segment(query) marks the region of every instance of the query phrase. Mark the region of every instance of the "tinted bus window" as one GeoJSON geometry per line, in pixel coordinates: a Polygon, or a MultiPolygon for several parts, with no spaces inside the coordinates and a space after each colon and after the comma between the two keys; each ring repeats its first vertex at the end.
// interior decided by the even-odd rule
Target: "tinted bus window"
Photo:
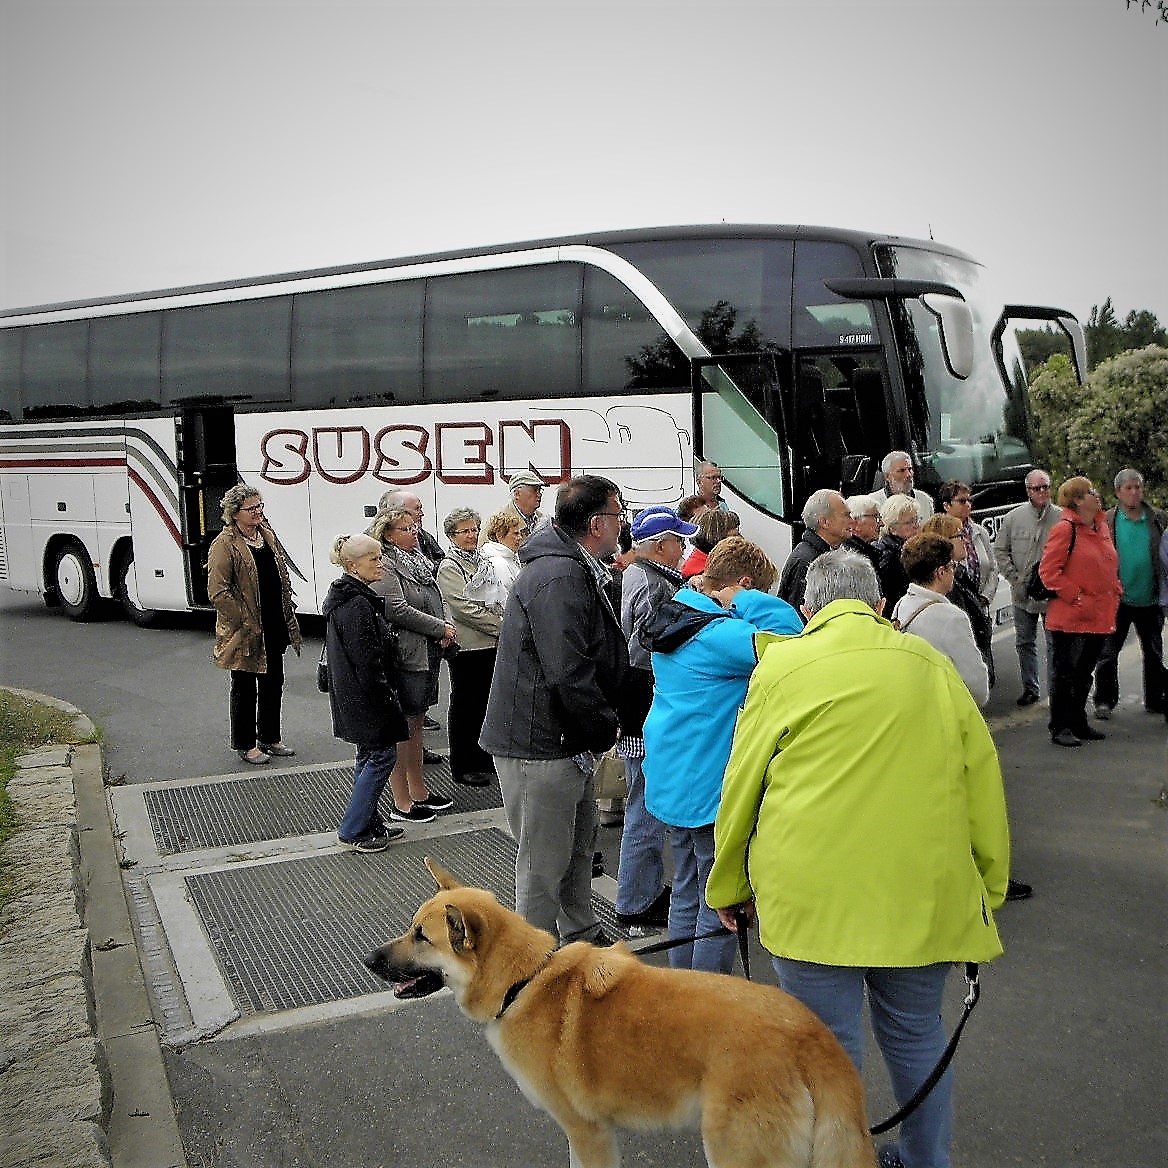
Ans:
{"type": "Polygon", "coordinates": [[[876,329],[869,302],[842,299],[826,288],[824,281],[831,278],[860,277],[864,274],[860,255],[852,246],[835,242],[799,241],[796,247],[794,303],[794,342],[797,347],[837,347],[841,345],[874,344],[876,329]]]}
{"type": "Polygon", "coordinates": [[[30,327],[26,330],[22,364],[22,391],[25,418],[59,417],[85,413],[89,405],[86,384],[86,366],[87,322],[82,320],[30,327]]]}
{"type": "Polygon", "coordinates": [[[433,278],[429,280],[425,333],[425,397],[431,401],[452,401],[466,396],[505,399],[577,395],[580,391],[580,269],[577,265],[559,264],[433,278]]]}
{"type": "Polygon", "coordinates": [[[11,421],[20,417],[20,369],[21,341],[23,330],[19,329],[0,330],[0,420],[11,421]]]}
{"type": "Polygon", "coordinates": [[[169,310],[163,316],[163,399],[168,405],[193,398],[213,397],[260,402],[287,401],[290,395],[289,362],[291,297],[278,297],[169,310]]]}
{"type": "Polygon", "coordinates": [[[89,364],[90,390],[93,406],[99,410],[138,412],[158,409],[160,404],[160,355],[161,313],[147,313],[96,318],[91,322],[89,364]]]}
{"type": "Polygon", "coordinates": [[[688,389],[690,383],[689,364],[679,348],[642,303],[625,285],[601,269],[587,268],[585,279],[584,306],[583,386],[585,393],[612,393],[624,390],[653,389],[688,389]]]}
{"type": "Polygon", "coordinates": [[[420,398],[422,357],[422,314],[424,281],[419,280],[299,294],[295,299],[292,345],[293,400],[300,405],[318,406],[383,402],[414,402],[420,398]]]}
{"type": "Polygon", "coordinates": [[[718,354],[765,350],[776,346],[789,348],[792,242],[788,240],[724,239],[674,240],[615,245],[610,249],[636,265],[663,293],[711,353],[718,354]]]}

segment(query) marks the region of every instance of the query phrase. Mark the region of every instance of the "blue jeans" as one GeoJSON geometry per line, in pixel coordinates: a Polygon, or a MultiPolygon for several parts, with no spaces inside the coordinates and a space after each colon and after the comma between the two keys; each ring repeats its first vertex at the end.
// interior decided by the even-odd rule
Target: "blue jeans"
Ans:
{"type": "Polygon", "coordinates": [[[378,802],[396,762],[396,745],[383,747],[357,747],[356,755],[353,794],[337,831],[342,840],[349,842],[368,836],[381,821],[378,811],[378,802]]]}
{"type": "MultiPolygon", "coordinates": [[[[866,986],[875,1036],[887,1066],[898,1107],[908,1101],[940,1060],[947,1043],[941,1012],[945,982],[951,966],[950,962],[917,968],[869,968],[826,966],[777,957],[772,960],[782,988],[811,1008],[832,1031],[858,1068],[862,1067],[863,1043],[862,1012],[866,986]]],[[[949,1168],[952,1127],[952,1071],[950,1067],[920,1107],[900,1125],[899,1154],[905,1168],[949,1168]]]]}
{"type": "MultiPolygon", "coordinates": [[[[721,926],[717,912],[709,907],[705,899],[705,889],[714,858],[714,825],[692,828],[669,827],[673,861],[673,882],[669,909],[668,934],[670,939],[696,937],[716,930],[721,926]]],[[[672,967],[728,974],[732,972],[737,946],[736,937],[728,935],[678,947],[670,951],[669,958],[672,967]]]]}
{"type": "Polygon", "coordinates": [[[666,829],[645,807],[645,785],[641,758],[626,758],[625,762],[627,790],[617,878],[616,911],[621,914],[636,914],[648,909],[664,889],[664,853],[666,829]]]}
{"type": "Polygon", "coordinates": [[[532,924],[564,940],[591,939],[600,926],[591,901],[592,859],[599,825],[591,775],[585,775],[572,759],[531,760],[494,756],[494,766],[499,778],[508,828],[516,843],[515,910],[532,924]]]}
{"type": "Polygon", "coordinates": [[[1053,653],[1051,637],[1041,613],[1032,613],[1015,604],[1013,611],[1016,650],[1019,661],[1023,690],[1041,696],[1042,688],[1040,683],[1039,656],[1037,646],[1037,636],[1040,620],[1044,631],[1047,654],[1047,673],[1049,693],[1053,653]]]}

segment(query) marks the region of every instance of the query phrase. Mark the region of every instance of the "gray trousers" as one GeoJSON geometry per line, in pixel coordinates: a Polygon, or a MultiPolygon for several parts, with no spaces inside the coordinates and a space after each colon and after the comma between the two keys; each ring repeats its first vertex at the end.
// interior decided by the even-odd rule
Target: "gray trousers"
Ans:
{"type": "Polygon", "coordinates": [[[591,775],[585,775],[571,759],[533,760],[493,756],[509,828],[517,846],[515,883],[517,912],[529,922],[565,940],[590,939],[599,926],[591,901],[592,859],[599,825],[591,775]]]}

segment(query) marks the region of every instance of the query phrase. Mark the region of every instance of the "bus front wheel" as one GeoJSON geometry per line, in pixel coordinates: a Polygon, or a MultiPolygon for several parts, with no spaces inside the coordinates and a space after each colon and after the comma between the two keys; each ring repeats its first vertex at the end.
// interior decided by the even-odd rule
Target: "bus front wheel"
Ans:
{"type": "Polygon", "coordinates": [[[114,587],[115,595],[125,615],[135,624],[140,627],[148,627],[156,621],[157,611],[144,608],[139,601],[137,589],[136,574],[133,569],[134,555],[132,550],[123,557],[116,574],[114,587]]]}
{"type": "Polygon", "coordinates": [[[72,620],[85,621],[93,618],[98,602],[96,577],[87,552],[81,543],[75,540],[68,540],[58,549],[54,563],[53,582],[61,607],[72,620]]]}

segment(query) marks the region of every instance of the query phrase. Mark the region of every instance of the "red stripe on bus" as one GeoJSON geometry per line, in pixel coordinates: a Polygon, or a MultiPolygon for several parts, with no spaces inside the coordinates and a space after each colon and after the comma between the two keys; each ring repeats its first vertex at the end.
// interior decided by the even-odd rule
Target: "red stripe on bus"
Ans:
{"type": "Polygon", "coordinates": [[[124,456],[120,458],[84,458],[68,459],[64,458],[0,460],[0,469],[68,467],[121,466],[128,465],[124,456]]]}
{"type": "Polygon", "coordinates": [[[154,507],[177,545],[182,549],[182,539],[181,534],[162,503],[138,472],[131,467],[128,470],[128,476],[139,488],[154,507]]]}

